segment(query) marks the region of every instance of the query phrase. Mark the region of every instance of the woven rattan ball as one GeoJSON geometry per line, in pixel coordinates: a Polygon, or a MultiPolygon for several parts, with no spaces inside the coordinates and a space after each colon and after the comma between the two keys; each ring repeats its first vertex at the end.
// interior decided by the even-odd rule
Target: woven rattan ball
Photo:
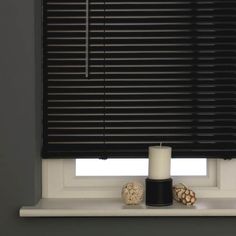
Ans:
{"type": "Polygon", "coordinates": [[[144,193],[144,189],[142,184],[138,182],[131,182],[127,183],[123,186],[121,195],[123,200],[125,204],[130,205],[136,205],[140,203],[143,199],[144,193]]]}

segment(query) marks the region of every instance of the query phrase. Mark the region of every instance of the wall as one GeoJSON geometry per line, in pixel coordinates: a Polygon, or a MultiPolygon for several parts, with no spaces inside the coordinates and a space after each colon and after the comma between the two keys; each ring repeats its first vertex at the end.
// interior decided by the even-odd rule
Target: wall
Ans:
{"type": "Polygon", "coordinates": [[[0,5],[0,118],[0,184],[1,188],[0,197],[0,236],[22,236],[45,236],[80,235],[84,236],[91,235],[109,235],[113,236],[120,235],[176,235],[223,235],[229,236],[236,235],[236,218],[59,218],[25,219],[17,217],[20,206],[34,204],[38,199],[40,195],[40,158],[39,154],[40,146],[40,111],[40,77],[39,56],[36,61],[34,56],[39,54],[38,47],[40,37],[39,30],[40,1],[26,0],[1,0],[0,5]]]}

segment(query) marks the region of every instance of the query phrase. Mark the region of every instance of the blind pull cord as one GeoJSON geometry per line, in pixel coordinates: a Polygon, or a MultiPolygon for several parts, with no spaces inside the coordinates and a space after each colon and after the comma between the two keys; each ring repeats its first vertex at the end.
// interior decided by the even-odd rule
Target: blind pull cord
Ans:
{"type": "Polygon", "coordinates": [[[104,71],[103,84],[103,142],[104,142],[103,146],[103,150],[102,159],[106,160],[107,158],[106,141],[106,0],[104,0],[103,3],[104,10],[103,23],[103,64],[104,71]]]}
{"type": "Polygon", "coordinates": [[[85,77],[88,78],[89,76],[89,0],[86,0],[86,31],[85,29],[86,33],[85,38],[86,38],[85,53],[85,77]]]}

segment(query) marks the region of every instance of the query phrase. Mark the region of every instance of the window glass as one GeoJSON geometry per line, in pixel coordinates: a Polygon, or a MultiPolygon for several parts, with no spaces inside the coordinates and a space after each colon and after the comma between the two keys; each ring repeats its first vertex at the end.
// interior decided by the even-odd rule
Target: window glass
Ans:
{"type": "MultiPolygon", "coordinates": [[[[148,159],[109,159],[105,160],[97,159],[76,159],[76,176],[148,176],[148,159]]],[[[207,176],[207,159],[193,159],[179,158],[177,159],[171,159],[171,176],[207,176]]]]}

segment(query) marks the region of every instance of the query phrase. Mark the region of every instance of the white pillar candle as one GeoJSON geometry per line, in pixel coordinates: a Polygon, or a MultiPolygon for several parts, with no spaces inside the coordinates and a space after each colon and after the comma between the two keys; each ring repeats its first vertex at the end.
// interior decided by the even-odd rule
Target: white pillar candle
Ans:
{"type": "Polygon", "coordinates": [[[166,179],[170,178],[170,174],[171,156],[171,147],[165,146],[160,146],[162,145],[158,146],[150,146],[149,149],[149,179],[158,179],[156,180],[166,179]]]}

